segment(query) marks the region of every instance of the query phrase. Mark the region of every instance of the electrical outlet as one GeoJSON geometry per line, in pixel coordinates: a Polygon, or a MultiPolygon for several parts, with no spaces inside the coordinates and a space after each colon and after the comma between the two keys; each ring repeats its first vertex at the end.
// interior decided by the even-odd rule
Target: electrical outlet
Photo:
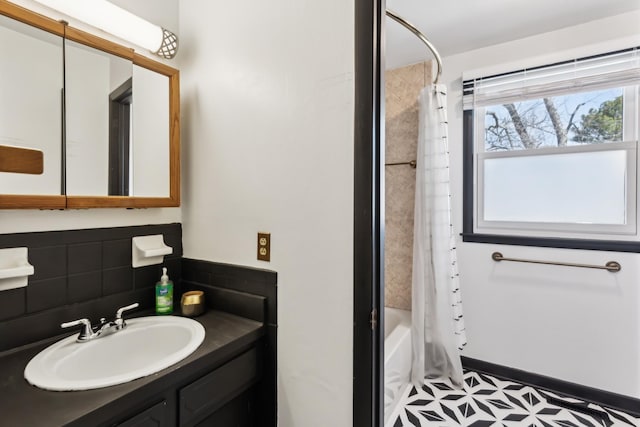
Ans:
{"type": "Polygon", "coordinates": [[[257,259],[260,260],[270,262],[270,233],[260,233],[259,231],[257,239],[257,259]]]}

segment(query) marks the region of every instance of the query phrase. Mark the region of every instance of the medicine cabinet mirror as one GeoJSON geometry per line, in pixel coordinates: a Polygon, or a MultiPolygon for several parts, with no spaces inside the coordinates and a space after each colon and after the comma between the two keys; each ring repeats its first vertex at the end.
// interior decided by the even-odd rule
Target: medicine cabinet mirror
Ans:
{"type": "MultiPolygon", "coordinates": [[[[0,86],[0,145],[12,150],[19,147],[42,151],[43,162],[42,173],[29,174],[12,172],[0,172],[0,208],[30,208],[159,207],[180,206],[179,155],[179,73],[175,69],[137,54],[132,50],[0,0],[0,39],[0,68],[3,78],[0,86]]],[[[0,150],[0,171],[3,154],[0,150]]]]}
{"type": "Polygon", "coordinates": [[[0,205],[7,208],[18,208],[24,206],[51,208],[65,208],[62,179],[62,143],[63,69],[63,44],[64,26],[60,23],[43,21],[34,26],[2,14],[0,20],[0,152],[2,166],[0,171],[0,205]],[[30,153],[39,153],[40,167],[33,171],[26,172],[15,164],[30,153]],[[10,172],[19,169],[22,173],[10,172]]]}

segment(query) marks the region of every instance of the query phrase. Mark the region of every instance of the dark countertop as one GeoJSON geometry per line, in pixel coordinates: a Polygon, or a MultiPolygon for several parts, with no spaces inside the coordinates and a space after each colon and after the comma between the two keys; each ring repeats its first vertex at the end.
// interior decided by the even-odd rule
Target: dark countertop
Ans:
{"type": "Polygon", "coordinates": [[[124,403],[128,406],[146,395],[151,395],[169,387],[185,378],[216,367],[250,346],[264,335],[264,328],[262,323],[219,311],[209,311],[195,319],[205,327],[206,332],[204,340],[198,349],[184,360],[152,375],[119,385],[84,391],[58,392],[41,390],[27,383],[23,376],[24,369],[29,360],[53,341],[39,343],[0,354],[0,426],[25,427],[79,425],[95,425],[96,420],[115,416],[124,403]]]}

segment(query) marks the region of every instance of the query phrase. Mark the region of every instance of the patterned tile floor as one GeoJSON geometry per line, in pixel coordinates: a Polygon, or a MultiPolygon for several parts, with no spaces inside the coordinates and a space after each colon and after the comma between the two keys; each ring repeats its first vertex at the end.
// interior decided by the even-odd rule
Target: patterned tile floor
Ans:
{"type": "Polygon", "coordinates": [[[386,427],[453,427],[457,426],[472,427],[510,427],[514,426],[539,427],[553,427],[640,426],[640,419],[619,411],[559,395],[514,382],[499,379],[492,376],[472,371],[465,371],[464,377],[465,381],[464,390],[455,389],[448,380],[428,380],[420,390],[411,385],[406,388],[401,400],[389,418],[386,427]]]}

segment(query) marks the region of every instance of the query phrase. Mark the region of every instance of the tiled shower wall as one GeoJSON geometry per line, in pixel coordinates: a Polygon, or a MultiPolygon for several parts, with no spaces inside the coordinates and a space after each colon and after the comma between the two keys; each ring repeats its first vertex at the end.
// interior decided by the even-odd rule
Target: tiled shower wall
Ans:
{"type": "MultiPolygon", "coordinates": [[[[385,166],[386,193],[385,210],[385,306],[411,310],[411,286],[413,239],[414,198],[416,174],[414,169],[407,165],[385,166]]],[[[397,69],[387,71],[385,75],[386,145],[386,163],[408,162],[416,159],[418,132],[418,106],[417,99],[420,92],[431,80],[432,61],[428,61],[397,69]]]]}
{"type": "Polygon", "coordinates": [[[0,352],[6,350],[67,332],[60,329],[60,323],[86,317],[95,322],[100,317],[112,318],[117,308],[138,301],[140,306],[137,312],[153,309],[155,300],[154,285],[160,279],[162,265],[168,268],[170,277],[176,286],[175,295],[179,295],[179,288],[181,279],[182,231],[179,223],[172,224],[31,233],[0,234],[0,248],[27,247],[29,262],[34,266],[35,274],[29,277],[27,287],[0,292],[0,352]],[[165,243],[173,248],[173,253],[164,258],[164,263],[135,269],[131,266],[132,236],[163,234],[165,243]]]}

